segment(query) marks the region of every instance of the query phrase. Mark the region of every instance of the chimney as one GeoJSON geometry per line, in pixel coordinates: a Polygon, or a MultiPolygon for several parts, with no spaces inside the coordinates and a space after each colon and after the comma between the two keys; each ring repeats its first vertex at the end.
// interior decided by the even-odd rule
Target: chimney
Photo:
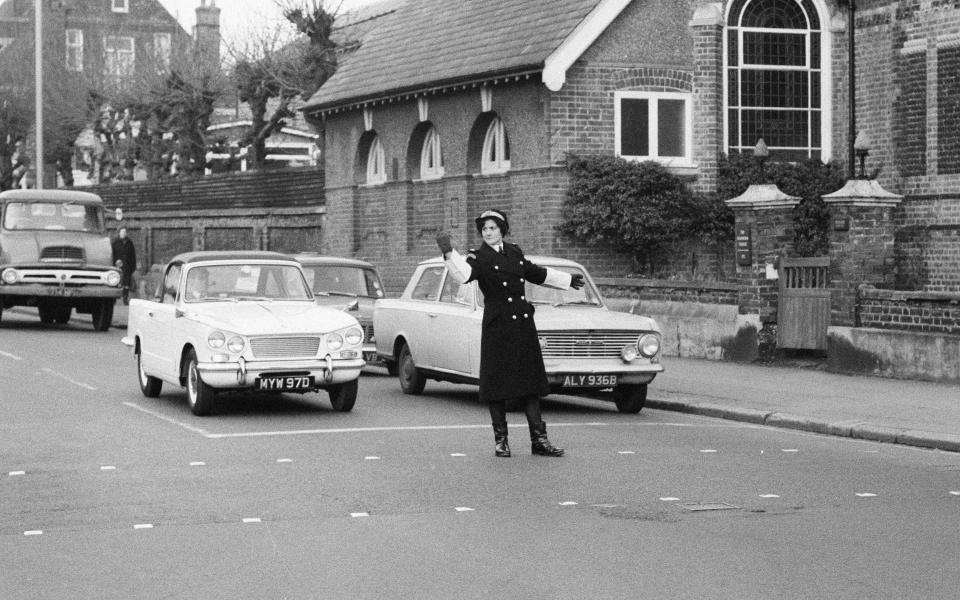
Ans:
{"type": "Polygon", "coordinates": [[[200,6],[195,9],[196,15],[196,23],[194,32],[195,44],[200,59],[211,66],[218,66],[220,62],[220,26],[219,22],[220,10],[215,4],[215,0],[201,0],[200,6]]]}

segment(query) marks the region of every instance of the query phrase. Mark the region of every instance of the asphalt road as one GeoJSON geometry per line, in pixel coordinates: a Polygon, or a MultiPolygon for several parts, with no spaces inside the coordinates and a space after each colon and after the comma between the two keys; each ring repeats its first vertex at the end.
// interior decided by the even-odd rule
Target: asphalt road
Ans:
{"type": "Polygon", "coordinates": [[[522,413],[511,414],[513,459],[494,458],[488,416],[472,387],[428,382],[424,396],[405,396],[383,369],[371,368],[363,375],[356,407],[350,414],[332,412],[325,395],[223,398],[216,415],[202,419],[191,415],[181,390],[166,388],[157,400],[140,396],[131,353],[119,341],[123,331],[93,332],[86,321],[44,328],[34,317],[7,310],[0,329],[0,599],[90,598],[289,599],[341,598],[791,598],[955,598],[960,581],[960,457],[949,453],[824,436],[652,410],[625,416],[601,401],[561,396],[544,404],[551,441],[568,449],[564,458],[531,457],[522,413]]]}

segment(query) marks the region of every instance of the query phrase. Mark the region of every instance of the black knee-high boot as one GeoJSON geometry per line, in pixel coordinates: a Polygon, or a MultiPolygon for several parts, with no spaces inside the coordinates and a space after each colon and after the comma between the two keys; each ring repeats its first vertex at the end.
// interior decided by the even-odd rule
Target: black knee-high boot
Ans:
{"type": "Polygon", "coordinates": [[[531,451],[535,455],[559,457],[564,455],[564,449],[553,446],[548,439],[546,432],[546,424],[542,421],[536,424],[529,424],[531,439],[531,451]]]}
{"type": "Polygon", "coordinates": [[[490,411],[495,438],[495,456],[500,457],[511,457],[511,452],[508,443],[508,428],[506,420],[506,407],[505,402],[490,402],[490,411]]]}

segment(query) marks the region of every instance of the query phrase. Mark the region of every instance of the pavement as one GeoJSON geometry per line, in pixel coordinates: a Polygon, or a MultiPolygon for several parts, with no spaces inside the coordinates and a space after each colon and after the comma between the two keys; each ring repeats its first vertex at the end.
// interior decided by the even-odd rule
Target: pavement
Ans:
{"type": "MultiPolygon", "coordinates": [[[[949,451],[960,452],[960,385],[832,373],[824,370],[822,362],[797,360],[770,364],[728,362],[666,356],[662,359],[666,370],[650,384],[646,407],[830,435],[949,451]]],[[[127,306],[117,302],[112,326],[126,332],[127,306]]],[[[89,315],[74,316],[78,320],[90,320],[89,315]]],[[[12,311],[37,311],[17,307],[12,311]]]]}

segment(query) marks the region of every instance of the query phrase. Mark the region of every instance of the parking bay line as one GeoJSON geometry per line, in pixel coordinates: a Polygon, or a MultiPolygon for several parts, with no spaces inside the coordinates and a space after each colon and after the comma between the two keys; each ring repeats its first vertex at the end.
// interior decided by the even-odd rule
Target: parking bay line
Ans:
{"type": "Polygon", "coordinates": [[[23,359],[22,358],[16,355],[0,350],[0,356],[6,357],[16,361],[20,361],[23,359]]]}
{"type": "Polygon", "coordinates": [[[63,374],[53,370],[49,368],[44,368],[41,370],[49,374],[60,378],[79,387],[86,389],[90,391],[95,391],[98,389],[94,387],[82,382],[74,380],[67,376],[63,374]]]}

